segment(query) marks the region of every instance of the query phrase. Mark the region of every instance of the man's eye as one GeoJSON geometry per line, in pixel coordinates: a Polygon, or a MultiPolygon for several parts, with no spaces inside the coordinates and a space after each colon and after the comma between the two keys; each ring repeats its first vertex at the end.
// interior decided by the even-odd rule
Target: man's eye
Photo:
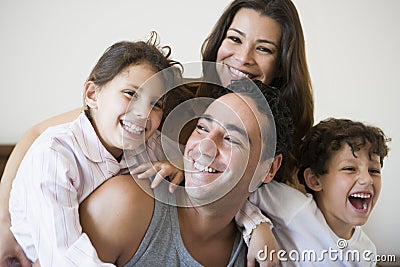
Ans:
{"type": "Polygon", "coordinates": [[[199,132],[207,132],[207,129],[202,125],[198,124],[196,127],[196,130],[199,132]]]}

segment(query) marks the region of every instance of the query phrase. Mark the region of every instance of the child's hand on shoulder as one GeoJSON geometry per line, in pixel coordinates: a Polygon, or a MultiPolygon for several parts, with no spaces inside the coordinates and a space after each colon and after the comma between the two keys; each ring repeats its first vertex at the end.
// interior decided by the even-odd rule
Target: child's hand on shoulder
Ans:
{"type": "Polygon", "coordinates": [[[252,267],[256,266],[257,261],[260,267],[265,267],[278,266],[279,261],[277,255],[280,248],[271,229],[269,222],[263,222],[256,227],[253,231],[249,243],[248,247],[247,260],[247,266],[252,267]],[[274,250],[274,254],[270,252],[274,250]]]}
{"type": "Polygon", "coordinates": [[[183,171],[168,161],[159,161],[155,162],[144,163],[131,171],[131,175],[137,175],[136,177],[139,179],[145,179],[150,177],[155,176],[151,184],[151,188],[157,187],[161,181],[167,177],[169,177],[170,181],[169,190],[172,194],[176,189],[178,185],[184,180],[184,175],[183,171]]]}

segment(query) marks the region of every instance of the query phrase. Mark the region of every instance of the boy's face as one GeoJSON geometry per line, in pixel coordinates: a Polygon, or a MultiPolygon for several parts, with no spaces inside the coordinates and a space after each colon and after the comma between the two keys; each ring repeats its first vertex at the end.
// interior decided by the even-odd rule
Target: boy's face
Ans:
{"type": "Polygon", "coordinates": [[[114,77],[111,81],[106,84],[92,96],[94,107],[91,107],[95,129],[103,144],[108,150],[112,154],[117,157],[122,153],[122,149],[135,149],[144,143],[157,129],[160,124],[163,112],[161,100],[159,98],[162,94],[162,81],[158,78],[152,78],[149,82],[148,79],[154,75],[155,71],[146,63],[130,66],[114,77]]]}
{"type": "Polygon", "coordinates": [[[381,172],[380,159],[378,155],[372,154],[370,159],[369,152],[370,145],[368,144],[358,151],[356,151],[354,156],[349,145],[344,144],[340,150],[332,154],[331,158],[327,163],[327,173],[319,177],[319,181],[321,188],[315,195],[319,207],[323,213],[329,225],[335,233],[348,229],[352,229],[353,225],[361,225],[365,224],[370,214],[378,199],[381,188],[381,172]]]}

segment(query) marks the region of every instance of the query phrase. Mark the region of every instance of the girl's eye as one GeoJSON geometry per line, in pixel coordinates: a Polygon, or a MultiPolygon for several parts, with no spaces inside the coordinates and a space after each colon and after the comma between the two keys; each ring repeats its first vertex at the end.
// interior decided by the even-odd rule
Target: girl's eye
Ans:
{"type": "Polygon", "coordinates": [[[235,36],[227,36],[227,40],[228,39],[234,42],[235,43],[241,43],[241,42],[240,38],[239,38],[235,36]]]}
{"type": "Polygon", "coordinates": [[[126,94],[131,98],[135,99],[138,98],[138,95],[136,91],[131,90],[127,90],[123,93],[126,94]]]}

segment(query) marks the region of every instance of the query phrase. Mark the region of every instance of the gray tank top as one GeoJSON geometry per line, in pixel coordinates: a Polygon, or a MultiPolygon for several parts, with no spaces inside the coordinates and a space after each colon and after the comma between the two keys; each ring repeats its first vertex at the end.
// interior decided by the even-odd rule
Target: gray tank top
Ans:
{"type": "MultiPolygon", "coordinates": [[[[125,266],[127,267],[136,266],[169,266],[183,266],[198,267],[202,266],[192,257],[186,249],[181,238],[178,219],[177,208],[173,205],[168,205],[156,200],[153,216],[149,227],[136,253],[125,266]]],[[[246,247],[239,231],[238,230],[231,256],[228,266],[245,266],[246,252],[246,247]]]]}

